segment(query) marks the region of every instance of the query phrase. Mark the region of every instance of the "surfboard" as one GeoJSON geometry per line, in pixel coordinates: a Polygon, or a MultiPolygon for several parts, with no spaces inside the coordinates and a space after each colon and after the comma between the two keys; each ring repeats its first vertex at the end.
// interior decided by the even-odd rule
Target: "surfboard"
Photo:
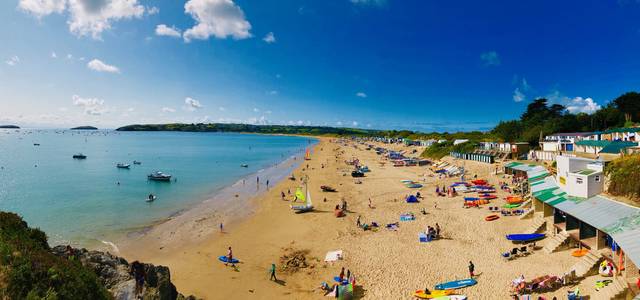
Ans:
{"type": "Polygon", "coordinates": [[[454,292],[451,290],[439,290],[431,291],[431,293],[430,294],[426,294],[423,290],[416,290],[413,295],[418,298],[423,299],[432,299],[452,294],[454,292]]]}
{"type": "Polygon", "coordinates": [[[441,300],[467,300],[467,296],[463,295],[446,295],[448,296],[443,296],[434,298],[432,299],[441,300]]]}
{"type": "Polygon", "coordinates": [[[231,262],[228,261],[228,257],[226,256],[220,256],[219,259],[221,262],[226,263],[231,263],[236,264],[234,263],[239,263],[239,260],[235,258],[233,258],[231,262]]]}
{"type": "Polygon", "coordinates": [[[545,237],[545,234],[509,234],[511,235],[506,235],[507,240],[510,240],[516,242],[524,242],[537,240],[545,237]]]}
{"type": "Polygon", "coordinates": [[[455,289],[461,288],[474,285],[478,282],[474,279],[470,278],[468,279],[467,279],[452,281],[444,283],[437,284],[435,287],[436,290],[440,290],[455,289]]]}

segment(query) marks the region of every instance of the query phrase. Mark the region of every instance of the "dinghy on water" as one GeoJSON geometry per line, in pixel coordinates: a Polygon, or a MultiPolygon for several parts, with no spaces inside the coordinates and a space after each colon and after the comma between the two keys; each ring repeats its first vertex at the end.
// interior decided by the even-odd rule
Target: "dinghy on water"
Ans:
{"type": "Polygon", "coordinates": [[[171,175],[162,173],[163,172],[157,171],[148,175],[148,179],[154,181],[161,181],[170,182],[171,178],[171,175]]]}
{"type": "Polygon", "coordinates": [[[81,153],[80,153],[73,155],[73,158],[76,159],[86,159],[87,157],[87,156],[81,153]]]}
{"type": "Polygon", "coordinates": [[[129,169],[131,165],[129,164],[122,163],[118,163],[116,166],[117,168],[122,169],[129,169]]]}

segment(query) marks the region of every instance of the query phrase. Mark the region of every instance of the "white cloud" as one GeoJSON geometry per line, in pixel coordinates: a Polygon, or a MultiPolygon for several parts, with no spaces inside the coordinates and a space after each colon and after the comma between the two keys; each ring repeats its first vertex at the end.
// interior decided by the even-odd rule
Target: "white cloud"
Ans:
{"type": "Polygon", "coordinates": [[[168,26],[164,24],[160,24],[159,26],[158,24],[155,30],[155,34],[159,36],[165,36],[174,37],[178,38],[182,36],[181,31],[177,28],[173,26],[172,27],[168,27],[168,26]]]}
{"type": "Polygon", "coordinates": [[[356,5],[378,5],[378,6],[386,4],[387,1],[385,0],[350,0],[350,2],[356,5]]]}
{"type": "Polygon", "coordinates": [[[523,77],[521,81],[516,81],[518,86],[515,88],[512,97],[513,101],[517,102],[521,102],[525,100],[526,100],[526,94],[524,94],[530,90],[531,90],[531,86],[527,82],[526,78],[523,77]]]}
{"type": "Polygon", "coordinates": [[[69,26],[69,30],[73,33],[79,36],[85,36],[90,35],[95,39],[101,39],[101,35],[103,31],[111,29],[112,22],[124,19],[139,18],[143,16],[145,9],[137,0],[68,0],[68,10],[70,13],[70,18],[67,22],[69,26]]]}
{"type": "Polygon", "coordinates": [[[20,58],[17,56],[12,56],[12,57],[6,60],[5,63],[10,66],[14,66],[18,64],[20,62],[20,58]]]}
{"type": "Polygon", "coordinates": [[[199,109],[203,108],[203,107],[199,101],[195,99],[188,97],[187,96],[184,101],[185,104],[184,109],[188,111],[195,111],[199,109]]]}
{"type": "Polygon", "coordinates": [[[499,57],[496,51],[489,51],[481,54],[480,57],[483,62],[484,66],[497,66],[501,64],[501,62],[499,57]]]}
{"type": "Polygon", "coordinates": [[[87,67],[92,70],[99,72],[116,73],[120,73],[120,69],[115,66],[107,64],[97,59],[94,59],[87,63],[87,67]]]}
{"type": "Polygon", "coordinates": [[[98,115],[102,115],[108,112],[108,109],[104,105],[104,100],[96,98],[83,98],[77,95],[72,95],[73,105],[83,108],[85,114],[97,116],[98,115]]]}
{"type": "Polygon", "coordinates": [[[67,54],[66,58],[68,59],[72,59],[73,57],[73,55],[71,54],[67,54]]]}
{"type": "Polygon", "coordinates": [[[352,124],[352,126],[357,127],[358,126],[358,122],[357,121],[353,121],[352,124]]]}
{"type": "Polygon", "coordinates": [[[176,111],[175,109],[168,107],[164,107],[160,110],[164,113],[172,113],[176,111]]]}
{"type": "Polygon", "coordinates": [[[57,58],[57,56],[56,52],[51,52],[50,57],[53,58],[57,58]]]}
{"type": "Polygon", "coordinates": [[[589,114],[593,113],[601,108],[601,106],[595,102],[592,98],[575,97],[566,103],[565,105],[568,111],[572,113],[578,113],[580,112],[589,114]]]}
{"type": "Polygon", "coordinates": [[[341,126],[344,124],[340,121],[337,121],[336,124],[337,126],[341,126]]]}
{"type": "Polygon", "coordinates": [[[126,110],[127,112],[131,112],[135,111],[135,108],[131,107],[126,110]]]}
{"type": "Polygon", "coordinates": [[[363,92],[358,92],[357,91],[356,96],[362,98],[367,98],[367,94],[363,92]]]}
{"type": "Polygon", "coordinates": [[[221,106],[222,107],[217,108],[220,110],[218,111],[224,111],[222,112],[226,111],[226,108],[221,106]]]}
{"type": "Polygon", "coordinates": [[[20,0],[18,4],[18,8],[39,18],[53,13],[62,13],[65,9],[67,0],[20,0]]]}
{"type": "Polygon", "coordinates": [[[185,41],[189,42],[193,39],[205,40],[212,36],[222,39],[229,37],[236,39],[245,39],[251,37],[250,29],[251,25],[246,19],[244,13],[241,8],[234,3],[233,0],[189,0],[185,5],[185,12],[189,14],[196,21],[196,25],[185,31],[183,36],[185,41]]]}
{"type": "Polygon", "coordinates": [[[278,93],[278,91],[276,90],[272,90],[267,93],[270,95],[277,95],[278,93]]]}
{"type": "Polygon", "coordinates": [[[266,112],[265,110],[265,114],[272,114],[272,111],[271,110],[267,110],[266,112]]]}
{"type": "Polygon", "coordinates": [[[276,41],[276,39],[273,33],[274,32],[268,32],[263,39],[263,41],[270,44],[271,43],[275,43],[276,41]]]}
{"type": "Polygon", "coordinates": [[[585,113],[589,114],[593,113],[598,110],[601,109],[601,105],[597,104],[593,99],[589,97],[585,98],[579,96],[571,98],[564,95],[557,90],[554,90],[553,92],[544,97],[551,103],[560,104],[565,106],[567,110],[571,113],[585,113]]]}
{"type": "Polygon", "coordinates": [[[65,112],[68,111],[68,108],[66,107],[60,107],[57,109],[61,112],[65,112]]]}
{"type": "Polygon", "coordinates": [[[111,29],[113,21],[135,18],[140,18],[144,15],[145,9],[137,0],[20,0],[18,7],[25,12],[30,13],[39,18],[54,13],[62,14],[67,12],[69,17],[67,21],[70,32],[79,36],[90,36],[95,39],[101,39],[101,35],[103,31],[111,29]]]}
{"type": "Polygon", "coordinates": [[[253,112],[258,112],[261,111],[257,108],[253,108],[253,112]]]}
{"type": "Polygon", "coordinates": [[[520,88],[515,88],[512,98],[513,98],[513,101],[517,102],[521,102],[525,100],[526,96],[520,90],[520,88]]]}
{"type": "Polygon", "coordinates": [[[155,15],[159,13],[160,11],[161,10],[157,7],[153,6],[154,7],[147,8],[147,15],[155,15]]]}
{"type": "Polygon", "coordinates": [[[296,125],[300,125],[299,126],[304,124],[304,121],[300,120],[299,119],[296,123],[296,125]]]}

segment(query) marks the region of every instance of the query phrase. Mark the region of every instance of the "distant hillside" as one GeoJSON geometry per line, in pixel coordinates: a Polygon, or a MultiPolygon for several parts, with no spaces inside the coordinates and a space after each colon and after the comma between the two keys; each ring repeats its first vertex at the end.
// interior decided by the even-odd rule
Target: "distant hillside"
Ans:
{"type": "Polygon", "coordinates": [[[274,125],[260,125],[238,124],[225,124],[217,123],[201,124],[157,124],[135,125],[130,125],[118,128],[117,131],[172,131],[195,132],[225,132],[248,133],[273,134],[320,135],[326,135],[349,136],[353,135],[362,136],[374,135],[380,132],[375,130],[370,130],[350,128],[341,128],[314,126],[296,126],[274,125]]]}
{"type": "Polygon", "coordinates": [[[81,126],[77,127],[71,128],[71,130],[97,130],[98,128],[91,126],[81,126]]]}
{"type": "Polygon", "coordinates": [[[15,125],[0,125],[0,129],[20,129],[20,127],[15,125]]]}

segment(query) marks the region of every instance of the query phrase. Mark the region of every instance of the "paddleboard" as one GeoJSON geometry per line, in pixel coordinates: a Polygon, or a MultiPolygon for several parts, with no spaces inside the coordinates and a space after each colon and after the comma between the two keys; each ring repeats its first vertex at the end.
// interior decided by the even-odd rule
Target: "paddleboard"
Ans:
{"type": "Polygon", "coordinates": [[[449,295],[453,293],[453,290],[435,290],[428,294],[425,293],[424,290],[416,290],[413,295],[418,298],[423,299],[432,299],[440,297],[449,295]]]}
{"type": "Polygon", "coordinates": [[[532,241],[544,238],[546,234],[509,234],[511,235],[506,235],[507,240],[510,240],[516,242],[523,242],[532,241]]]}
{"type": "Polygon", "coordinates": [[[239,263],[239,260],[235,258],[233,258],[231,262],[228,261],[228,257],[226,256],[220,256],[219,259],[221,262],[226,263],[232,263],[234,264],[239,263]]]}
{"type": "Polygon", "coordinates": [[[477,284],[477,280],[470,278],[468,279],[467,279],[452,281],[444,283],[438,284],[435,287],[436,290],[440,290],[455,289],[471,286],[477,284]]]}
{"type": "Polygon", "coordinates": [[[463,295],[446,295],[448,296],[443,296],[434,298],[432,299],[443,300],[467,300],[467,296],[463,295]]]}
{"type": "Polygon", "coordinates": [[[341,280],[340,282],[340,278],[339,276],[335,276],[334,279],[335,282],[341,283],[341,285],[345,285],[349,283],[347,278],[343,278],[342,282],[341,280]]]}

